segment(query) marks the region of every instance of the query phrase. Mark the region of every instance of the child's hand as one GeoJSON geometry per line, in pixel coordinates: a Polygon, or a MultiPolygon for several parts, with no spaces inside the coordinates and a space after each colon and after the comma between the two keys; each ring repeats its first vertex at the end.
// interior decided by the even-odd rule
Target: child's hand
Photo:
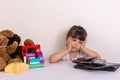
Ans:
{"type": "Polygon", "coordinates": [[[72,48],[72,41],[70,41],[68,45],[68,51],[71,52],[72,48]]]}
{"type": "Polygon", "coordinates": [[[86,43],[86,39],[80,46],[80,50],[81,49],[85,48],[86,43]]]}

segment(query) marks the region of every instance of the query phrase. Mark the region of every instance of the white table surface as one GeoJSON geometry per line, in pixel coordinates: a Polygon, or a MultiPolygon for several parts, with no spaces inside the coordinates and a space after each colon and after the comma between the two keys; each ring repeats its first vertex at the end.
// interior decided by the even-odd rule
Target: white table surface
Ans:
{"type": "Polygon", "coordinates": [[[120,68],[118,69],[116,69],[118,70],[114,72],[104,71],[93,71],[89,70],[75,69],[73,66],[76,64],[69,62],[71,61],[61,61],[57,63],[51,64],[46,60],[45,65],[45,67],[43,68],[36,68],[32,69],[27,72],[15,75],[16,74],[8,74],[4,72],[0,72],[0,80],[119,80],[120,78],[120,68]]]}

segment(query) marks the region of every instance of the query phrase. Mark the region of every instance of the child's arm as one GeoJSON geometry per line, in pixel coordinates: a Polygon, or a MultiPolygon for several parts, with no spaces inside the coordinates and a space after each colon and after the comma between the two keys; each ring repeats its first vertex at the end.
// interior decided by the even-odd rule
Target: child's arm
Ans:
{"type": "Polygon", "coordinates": [[[98,60],[100,57],[100,55],[94,51],[90,49],[83,47],[85,48],[81,48],[82,52],[86,53],[89,57],[90,56],[97,57],[98,60]]]}
{"type": "Polygon", "coordinates": [[[49,61],[50,63],[54,63],[60,60],[68,53],[69,53],[69,50],[67,49],[61,52],[58,52],[53,54],[49,57],[49,61]]]}
{"type": "Polygon", "coordinates": [[[50,63],[54,63],[58,61],[64,57],[64,56],[70,52],[71,52],[71,47],[72,43],[70,41],[70,44],[69,44],[67,49],[63,51],[59,52],[57,52],[53,54],[49,57],[49,61],[50,63]]]}
{"type": "Polygon", "coordinates": [[[96,52],[92,50],[85,47],[86,41],[80,46],[80,49],[81,51],[89,56],[97,57],[98,60],[100,57],[100,55],[96,52]]]}

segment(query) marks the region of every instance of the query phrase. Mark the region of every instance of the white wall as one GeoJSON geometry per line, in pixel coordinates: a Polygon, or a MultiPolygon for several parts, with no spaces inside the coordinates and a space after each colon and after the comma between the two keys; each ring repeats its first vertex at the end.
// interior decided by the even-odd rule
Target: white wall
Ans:
{"type": "Polygon", "coordinates": [[[37,43],[41,44],[41,48],[44,53],[45,56],[49,56],[50,54],[54,52],[59,51],[65,48],[65,36],[68,29],[73,25],[82,25],[87,30],[88,34],[88,40],[87,47],[88,47],[96,51],[101,54],[102,57],[108,60],[116,61],[120,61],[120,57],[119,59],[120,53],[120,36],[119,38],[120,33],[119,29],[120,23],[120,1],[118,0],[0,0],[0,30],[6,29],[10,29],[21,36],[22,40],[22,43],[26,38],[30,38],[32,39],[37,43]]]}

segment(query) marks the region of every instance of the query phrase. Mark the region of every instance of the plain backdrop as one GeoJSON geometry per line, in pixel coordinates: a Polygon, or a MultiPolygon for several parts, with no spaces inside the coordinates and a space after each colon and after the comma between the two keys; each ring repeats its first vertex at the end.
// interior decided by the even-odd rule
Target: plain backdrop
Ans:
{"type": "Polygon", "coordinates": [[[65,37],[68,30],[71,26],[76,25],[80,25],[84,27],[88,33],[87,42],[86,47],[87,47],[97,52],[101,55],[101,57],[109,61],[118,62],[120,62],[120,11],[120,1],[118,0],[0,0],[0,30],[9,29],[20,35],[22,40],[21,44],[23,44],[23,41],[28,38],[31,38],[36,44],[40,44],[45,57],[50,57],[48,56],[55,52],[63,50],[66,48],[65,43],[65,37]]]}

